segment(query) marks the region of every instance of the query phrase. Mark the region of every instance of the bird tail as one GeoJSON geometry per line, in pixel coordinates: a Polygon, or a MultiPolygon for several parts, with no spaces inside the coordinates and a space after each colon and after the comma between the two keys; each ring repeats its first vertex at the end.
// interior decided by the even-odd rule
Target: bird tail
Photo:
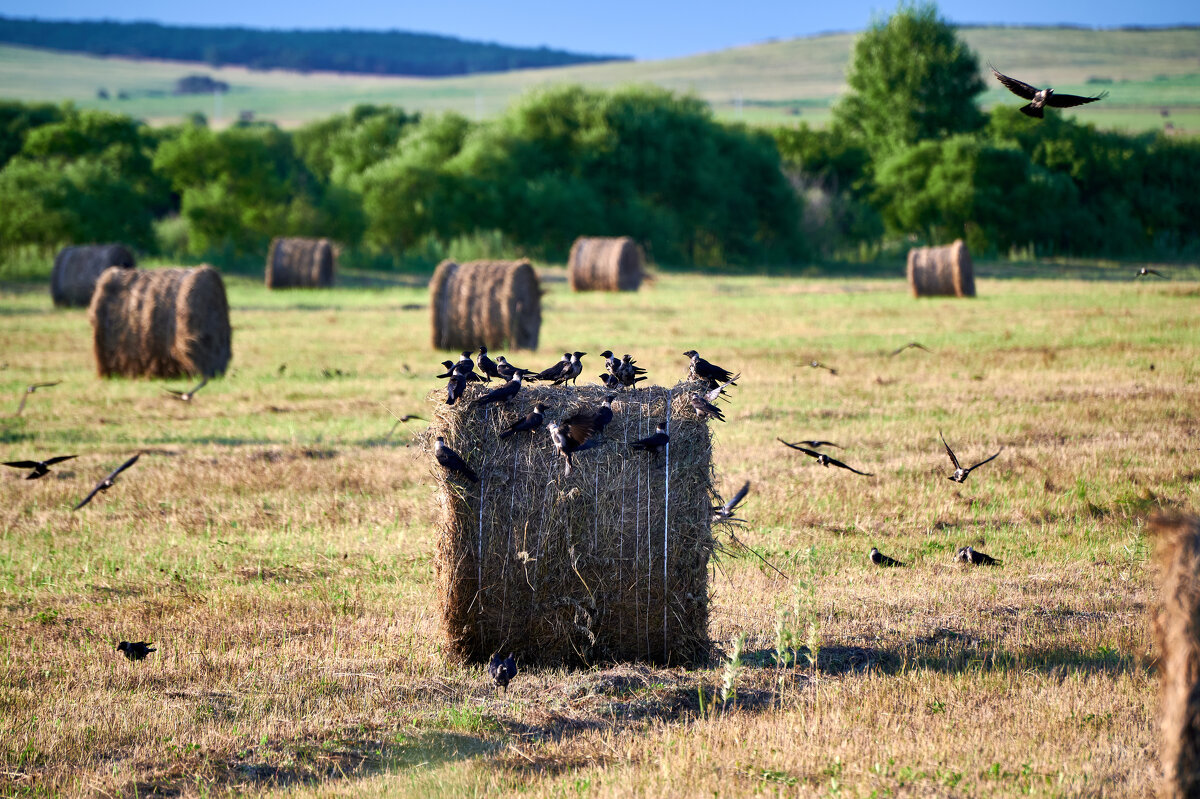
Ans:
{"type": "Polygon", "coordinates": [[[1032,104],[1028,104],[1018,109],[1020,112],[1034,118],[1044,118],[1044,111],[1042,107],[1036,107],[1032,104]]]}
{"type": "Polygon", "coordinates": [[[505,430],[500,433],[499,436],[500,439],[505,439],[513,435],[515,431],[509,430],[505,430]]]}

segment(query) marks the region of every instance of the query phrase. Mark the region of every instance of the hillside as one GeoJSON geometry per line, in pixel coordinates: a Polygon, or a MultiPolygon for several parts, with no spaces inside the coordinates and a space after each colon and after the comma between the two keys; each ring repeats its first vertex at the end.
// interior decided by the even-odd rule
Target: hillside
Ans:
{"type": "Polygon", "coordinates": [[[83,21],[52,21],[0,17],[0,42],[81,54],[206,63],[212,66],[231,65],[257,69],[320,70],[370,74],[421,76],[458,75],[611,60],[617,57],[576,54],[547,48],[520,48],[491,43],[465,41],[455,37],[398,31],[330,30],[268,30],[238,27],[171,26],[148,22],[83,21]]]}
{"type": "MultiPolygon", "coordinates": [[[[168,121],[198,111],[227,124],[240,110],[290,126],[341,111],[359,102],[388,103],[423,112],[454,110],[473,118],[495,115],[522,92],[539,85],[572,82],[601,87],[641,82],[694,93],[709,101],[720,116],[755,122],[785,123],[800,120],[823,124],[835,99],[841,94],[855,34],[837,34],[764,43],[672,60],[616,62],[434,79],[252,70],[244,68],[80,56],[0,45],[0,83],[6,96],[21,100],[74,101],[79,105],[121,111],[153,121],[168,121]],[[175,97],[170,92],[177,78],[193,73],[207,74],[232,86],[225,97],[175,97]],[[96,99],[101,87],[114,99],[96,99]]],[[[965,28],[962,33],[983,64],[989,61],[1022,79],[1080,93],[1111,92],[1104,102],[1075,111],[1099,126],[1135,130],[1161,129],[1168,122],[1180,130],[1200,131],[1200,28],[1088,31],[1074,28],[992,28],[965,28]]],[[[984,106],[1015,100],[988,75],[984,106]]]]}

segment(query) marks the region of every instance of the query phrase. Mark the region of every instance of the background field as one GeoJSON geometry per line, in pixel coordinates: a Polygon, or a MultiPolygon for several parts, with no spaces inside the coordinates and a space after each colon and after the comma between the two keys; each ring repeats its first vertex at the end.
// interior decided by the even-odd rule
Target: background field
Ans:
{"type": "Polygon", "coordinates": [[[188,405],[167,399],[160,382],[95,379],[85,312],[53,310],[43,284],[0,284],[0,395],[15,408],[20,388],[36,379],[65,381],[32,396],[23,415],[0,420],[2,459],[80,453],[40,482],[0,474],[0,790],[6,793],[135,794],[289,788],[305,795],[457,795],[482,790],[542,796],[773,794],[868,796],[1149,796],[1155,775],[1155,675],[1147,614],[1153,585],[1144,518],[1154,507],[1197,507],[1198,272],[1176,269],[1170,281],[1136,282],[1129,267],[982,264],[977,300],[912,300],[901,280],[664,275],[637,295],[573,295],[551,269],[539,352],[510,354],[519,365],[546,366],[564,349],[587,350],[585,376],[597,374],[599,350],[630,351],[666,386],[684,375],[688,347],[745,375],[715,439],[717,482],[729,493],[748,478],[753,486],[739,537],[789,573],[784,581],[746,555],[724,554],[712,571],[713,640],[728,653],[733,635],[748,635],[736,702],[718,703],[723,665],[691,670],[608,664],[591,671],[523,673],[507,695],[495,695],[479,668],[446,663],[440,647],[433,587],[433,460],[418,447],[420,423],[398,426],[383,408],[429,416],[426,394],[436,388],[424,286],[365,275],[332,292],[268,292],[249,278],[228,278],[235,346],[232,371],[188,405]],[[775,437],[833,439],[870,479],[818,466],[774,442],[775,437]],[[106,472],[138,448],[147,453],[117,486],[78,514],[67,510],[106,472]],[[965,460],[1005,451],[961,486],[947,481],[940,428],[965,460]],[[770,663],[778,619],[804,646],[799,668],[778,670],[770,663]],[[971,570],[949,562],[954,547],[969,544],[1000,558],[1001,568],[971,570]],[[160,652],[132,665],[112,651],[119,638],[156,640],[160,652]],[[882,572],[865,561],[872,544],[912,565],[882,572]],[[934,351],[887,355],[913,339],[934,351]],[[815,358],[838,368],[838,376],[802,365],[815,358]]]}
{"type": "MultiPolygon", "coordinates": [[[[0,96],[29,101],[71,100],[80,106],[117,110],[155,122],[173,121],[195,111],[227,125],[243,109],[288,127],[346,110],[358,103],[389,103],[424,112],[453,110],[475,119],[499,114],[518,94],[536,85],[567,82],[605,88],[630,83],[651,83],[682,92],[692,91],[708,101],[722,118],[774,124],[802,121],[820,125],[828,120],[831,103],[844,91],[844,71],[849,61],[855,34],[848,33],[772,42],[672,60],[612,63],[439,79],[398,78],[211,68],[206,65],[96,58],[0,45],[0,96]],[[176,78],[198,72],[232,84],[232,91],[217,102],[210,96],[175,97],[170,94],[176,78]],[[97,100],[99,88],[129,94],[128,100],[97,100]]],[[[1084,30],[1069,28],[964,28],[960,32],[981,60],[1028,81],[1083,94],[1111,91],[1107,101],[1078,112],[1100,127],[1159,131],[1168,120],[1177,130],[1200,131],[1200,28],[1155,30],[1084,30]]],[[[1014,100],[988,73],[984,107],[1014,100]]]]}

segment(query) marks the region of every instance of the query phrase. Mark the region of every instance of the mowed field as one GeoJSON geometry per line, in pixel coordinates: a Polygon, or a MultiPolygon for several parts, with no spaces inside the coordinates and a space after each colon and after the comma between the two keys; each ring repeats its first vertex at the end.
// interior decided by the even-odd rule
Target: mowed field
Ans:
{"type": "MultiPolygon", "coordinates": [[[[425,113],[452,110],[475,119],[502,113],[520,94],[536,86],[570,83],[602,88],[642,82],[697,95],[709,102],[721,118],[764,124],[826,123],[833,102],[845,91],[844,72],[851,59],[855,33],[778,40],[669,60],[611,63],[434,79],[249,70],[235,67],[212,69],[209,65],[91,57],[0,45],[0,96],[28,101],[72,101],[82,107],[116,110],[157,123],[175,121],[194,111],[206,114],[217,126],[228,125],[243,110],[288,127],[341,112],[359,103],[386,103],[425,113]],[[176,79],[199,72],[231,84],[231,92],[217,100],[210,96],[172,96],[176,79]],[[96,99],[101,87],[114,99],[96,99]],[[129,99],[115,99],[123,91],[129,99]]],[[[1110,91],[1104,103],[1066,112],[1105,128],[1160,131],[1168,121],[1179,131],[1200,132],[1200,28],[1145,30],[1086,30],[1070,28],[979,28],[964,28],[959,33],[978,55],[989,90],[980,99],[984,106],[1017,101],[986,72],[986,62],[1028,82],[1086,95],[1110,91]]]]}
{"type": "Polygon", "coordinates": [[[0,793],[134,796],[288,791],[295,795],[686,797],[717,795],[948,796],[1151,796],[1157,767],[1155,657],[1149,621],[1154,570],[1145,519],[1154,509],[1200,507],[1198,272],[1170,269],[1172,280],[1134,281],[1131,268],[1062,270],[983,264],[975,300],[912,299],[903,280],[663,275],[635,295],[570,294],[559,271],[548,272],[540,350],[508,354],[520,365],[545,368],[564,350],[586,350],[584,377],[596,378],[602,349],[633,353],[656,384],[672,385],[685,374],[687,348],[743,374],[724,423],[714,422],[716,482],[726,495],[752,481],[737,537],[788,574],[782,578],[731,543],[711,569],[712,640],[728,657],[733,637],[746,635],[740,672],[729,674],[720,657],[703,669],[604,663],[589,671],[527,670],[498,695],[480,668],[446,661],[433,575],[436,507],[433,457],[420,447],[421,422],[397,425],[386,409],[429,416],[440,352],[430,350],[425,286],[360,279],[334,291],[270,292],[248,278],[227,278],[235,343],[232,370],[186,405],[162,391],[186,382],[97,379],[85,311],[54,311],[44,285],[0,285],[0,460],[79,454],[36,482],[9,468],[0,475],[0,793]],[[875,477],[822,468],[774,438],[834,440],[836,456],[875,477]],[[968,463],[1004,451],[961,485],[950,482],[939,429],[968,463]],[[85,510],[69,511],[105,473],[140,449],[142,459],[85,510]],[[800,641],[799,665],[780,670],[771,659],[780,629],[800,641]],[[1002,561],[992,569],[951,563],[954,548],[970,544],[1002,561]],[[158,652],[135,664],[113,651],[118,639],[156,641],[158,652]],[[20,417],[10,416],[26,383],[62,379],[32,396],[20,417]],[[878,570],[866,559],[872,545],[910,565],[878,570]],[[932,349],[888,353],[913,340],[932,349]],[[726,704],[717,699],[724,682],[737,690],[726,704]],[[806,366],[815,358],[838,374],[806,366]]]}

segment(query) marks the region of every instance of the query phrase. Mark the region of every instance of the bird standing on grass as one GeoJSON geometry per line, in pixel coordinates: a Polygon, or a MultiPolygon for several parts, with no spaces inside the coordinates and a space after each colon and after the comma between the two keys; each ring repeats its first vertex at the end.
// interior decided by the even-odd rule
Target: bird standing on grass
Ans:
{"type": "Polygon", "coordinates": [[[873,474],[859,471],[838,460],[831,458],[826,454],[793,444],[777,438],[784,445],[797,450],[813,458],[821,465],[827,468],[832,465],[855,473],[864,476],[873,476],[873,474]]]}
{"type": "Polygon", "coordinates": [[[23,393],[18,407],[14,414],[15,417],[21,414],[26,404],[28,397],[40,388],[45,388],[55,386],[62,382],[63,381],[41,382],[27,385],[23,393]]]}
{"type": "Polygon", "coordinates": [[[459,474],[472,482],[478,482],[477,475],[459,454],[445,444],[444,436],[437,436],[435,442],[435,456],[439,464],[450,472],[459,474]]]}
{"type": "Polygon", "coordinates": [[[628,446],[632,449],[649,452],[655,455],[660,454],[669,442],[669,435],[667,431],[667,423],[664,421],[657,424],[655,433],[651,435],[633,442],[628,446]]]}
{"type": "Polygon", "coordinates": [[[872,563],[879,566],[888,567],[903,567],[905,564],[879,552],[877,548],[872,547],[869,554],[869,558],[872,563]]]}
{"type": "Polygon", "coordinates": [[[970,546],[966,546],[956,551],[955,560],[973,565],[984,565],[986,566],[999,565],[999,561],[993,557],[984,553],[975,550],[970,546]]]}
{"type": "Polygon", "coordinates": [[[136,463],[139,458],[141,453],[139,452],[125,462],[114,470],[97,484],[87,496],[77,505],[73,509],[75,512],[88,504],[98,493],[106,491],[113,486],[118,475],[136,463]]]}
{"type": "Polygon", "coordinates": [[[958,483],[963,483],[973,470],[989,462],[994,459],[1003,451],[1003,447],[996,453],[990,457],[967,468],[962,468],[954,453],[946,442],[940,430],[939,435],[945,448],[946,452],[955,468],[954,473],[947,478],[958,483]]]}
{"type": "Polygon", "coordinates": [[[1034,118],[1044,118],[1044,107],[1059,108],[1068,108],[1097,101],[1107,96],[1107,90],[1096,96],[1089,97],[1066,94],[1057,94],[1050,88],[1040,90],[1029,84],[1002,74],[989,64],[989,68],[997,79],[1012,93],[1030,102],[1018,109],[1021,113],[1034,118]]]}
{"type": "Polygon", "coordinates": [[[507,430],[500,432],[499,437],[504,440],[518,432],[528,431],[532,432],[542,425],[544,418],[544,414],[546,407],[543,403],[537,402],[530,413],[512,424],[507,430]]]}
{"type": "Polygon", "coordinates": [[[50,458],[44,461],[22,461],[4,462],[5,465],[10,467],[33,470],[24,478],[28,480],[39,479],[49,472],[49,466],[61,462],[78,457],[76,455],[58,456],[50,458]]]}
{"type": "Polygon", "coordinates": [[[510,682],[517,674],[518,670],[513,653],[509,653],[507,658],[502,659],[498,651],[491,658],[487,668],[488,674],[498,688],[503,688],[507,693],[507,688],[510,682]]]}
{"type": "Polygon", "coordinates": [[[166,388],[163,389],[180,401],[189,402],[193,399],[196,393],[207,384],[208,380],[207,376],[203,376],[199,384],[188,390],[182,391],[166,388]]]}
{"type": "Polygon", "coordinates": [[[120,641],[116,648],[119,651],[130,661],[140,661],[146,658],[149,653],[157,651],[153,646],[153,642],[148,642],[140,641],[136,642],[120,641]]]}

